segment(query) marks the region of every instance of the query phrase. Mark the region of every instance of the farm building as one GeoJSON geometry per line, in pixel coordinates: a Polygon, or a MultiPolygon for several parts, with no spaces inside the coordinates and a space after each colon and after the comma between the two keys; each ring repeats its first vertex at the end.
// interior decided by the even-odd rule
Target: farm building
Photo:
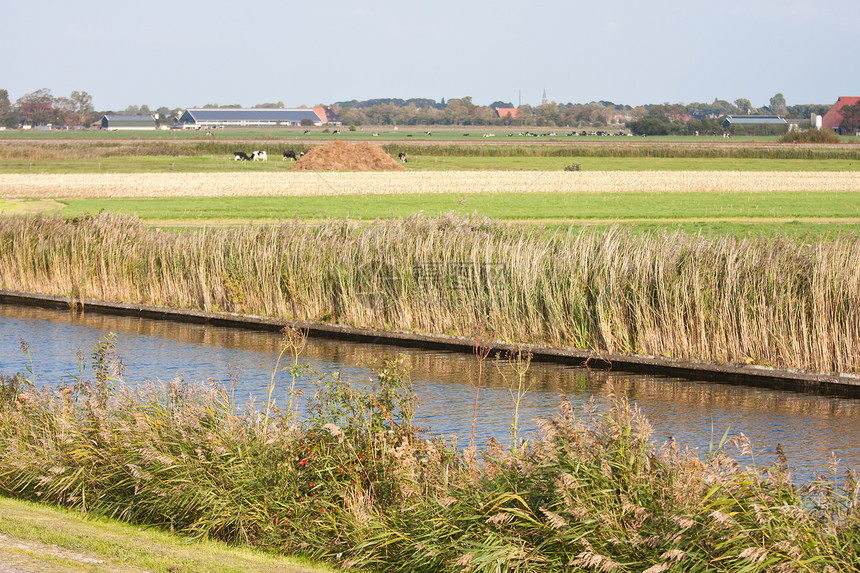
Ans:
{"type": "Polygon", "coordinates": [[[844,107],[854,105],[860,103],[860,97],[845,97],[843,96],[838,98],[838,100],[822,118],[822,129],[827,129],[842,132],[841,123],[843,118],[840,110],[844,107]]]}
{"type": "Polygon", "coordinates": [[[318,126],[326,123],[339,124],[339,121],[332,111],[326,108],[305,108],[295,109],[273,108],[254,108],[250,109],[236,108],[198,108],[186,110],[178,120],[181,125],[189,127],[234,127],[257,126],[299,126],[303,120],[309,120],[318,126]]]}
{"type": "Polygon", "coordinates": [[[156,130],[156,121],[154,115],[125,115],[105,114],[101,121],[101,128],[108,130],[156,130]]]}
{"type": "Polygon", "coordinates": [[[519,110],[518,108],[496,108],[495,110],[499,118],[502,119],[506,116],[508,116],[512,119],[516,119],[518,114],[519,110]]]}
{"type": "Polygon", "coordinates": [[[758,125],[787,125],[787,121],[783,118],[773,115],[728,115],[722,122],[722,126],[727,129],[735,125],[751,126],[758,125]]]}

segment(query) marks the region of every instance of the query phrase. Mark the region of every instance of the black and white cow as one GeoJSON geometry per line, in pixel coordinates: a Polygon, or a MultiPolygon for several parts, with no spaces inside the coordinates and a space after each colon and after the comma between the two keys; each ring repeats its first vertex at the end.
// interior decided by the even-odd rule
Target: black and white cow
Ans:
{"type": "Polygon", "coordinates": [[[283,160],[291,159],[291,160],[295,161],[297,158],[295,152],[296,151],[290,150],[283,152],[283,160]]]}
{"type": "Polygon", "coordinates": [[[402,152],[401,151],[398,155],[399,160],[403,163],[406,163],[407,161],[407,157],[406,153],[402,152]]]}
{"type": "Polygon", "coordinates": [[[267,155],[266,151],[259,150],[252,152],[252,160],[255,161],[267,161],[267,155]]]}
{"type": "Polygon", "coordinates": [[[235,151],[234,154],[234,160],[248,161],[250,158],[245,152],[241,151],[235,151]]]}

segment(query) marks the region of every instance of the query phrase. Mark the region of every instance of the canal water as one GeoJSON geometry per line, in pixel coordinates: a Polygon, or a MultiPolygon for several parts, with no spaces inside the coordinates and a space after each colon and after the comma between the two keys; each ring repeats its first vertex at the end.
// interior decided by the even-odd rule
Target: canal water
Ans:
{"type": "MultiPolygon", "coordinates": [[[[647,417],[653,428],[652,441],[658,446],[671,437],[681,446],[697,451],[702,458],[724,436],[747,435],[755,450],[751,459],[730,448],[728,453],[745,464],[769,465],[775,462],[777,444],[782,446],[795,479],[807,480],[826,470],[834,457],[840,460],[840,468],[860,468],[860,400],[798,392],[619,372],[593,371],[584,368],[533,362],[525,375],[529,388],[520,407],[521,437],[533,436],[539,420],[555,415],[564,393],[582,418],[593,403],[598,409],[607,409],[613,395],[626,395],[647,417]]],[[[180,378],[188,382],[209,381],[226,384],[236,383],[235,398],[240,403],[265,400],[281,346],[281,334],[93,313],[84,313],[0,304],[0,372],[7,375],[30,370],[37,383],[54,386],[73,383],[81,364],[87,365],[83,375],[92,377],[90,356],[94,346],[111,332],[116,333],[116,352],[123,365],[123,380],[131,385],[180,378]],[[22,350],[22,340],[29,349],[29,358],[22,350]]],[[[375,380],[372,364],[391,357],[403,356],[419,399],[417,422],[444,436],[456,435],[461,446],[468,443],[471,432],[478,368],[473,355],[316,339],[309,339],[298,361],[307,367],[297,383],[306,398],[313,394],[320,376],[336,372],[360,384],[375,380]]],[[[508,445],[514,402],[507,386],[517,376],[506,365],[487,360],[480,395],[475,433],[482,442],[491,436],[508,445]]],[[[277,372],[274,396],[280,406],[286,404],[290,376],[284,372],[277,372]]]]}

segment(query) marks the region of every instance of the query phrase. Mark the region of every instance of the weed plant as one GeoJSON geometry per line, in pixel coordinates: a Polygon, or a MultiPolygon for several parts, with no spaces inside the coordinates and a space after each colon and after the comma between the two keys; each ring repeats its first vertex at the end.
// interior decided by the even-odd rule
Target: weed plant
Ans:
{"type": "MultiPolygon", "coordinates": [[[[858,485],[854,475],[833,473],[801,486],[793,485],[783,456],[764,468],[741,468],[726,453],[733,444],[723,441],[703,460],[670,443],[652,446],[648,422],[621,397],[608,410],[576,412],[563,400],[557,417],[543,422],[539,435],[509,451],[496,442],[476,454],[480,463],[469,464],[455,445],[413,425],[414,398],[406,374],[395,359],[382,364],[374,387],[355,387],[334,376],[321,378],[316,403],[304,419],[267,403],[268,420],[261,410],[236,410],[227,388],[177,381],[134,388],[98,382],[111,367],[110,339],[93,352],[94,381],[82,377],[69,387],[30,386],[22,376],[0,377],[0,490],[7,494],[166,529],[195,539],[212,538],[322,558],[345,567],[382,571],[637,571],[855,571],[860,564],[858,485]]],[[[741,436],[734,445],[747,455],[750,447],[741,436]]]]}

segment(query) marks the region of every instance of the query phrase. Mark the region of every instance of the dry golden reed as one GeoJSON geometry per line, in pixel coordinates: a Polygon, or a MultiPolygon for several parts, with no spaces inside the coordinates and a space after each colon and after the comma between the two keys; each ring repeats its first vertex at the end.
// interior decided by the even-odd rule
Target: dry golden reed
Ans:
{"type": "Polygon", "coordinates": [[[59,174],[0,174],[0,191],[5,198],[206,197],[225,196],[308,196],[373,194],[474,193],[678,192],[860,191],[860,172],[595,172],[499,171],[464,172],[418,172],[400,171],[378,172],[285,172],[225,173],[59,174]]]}
{"type": "Polygon", "coordinates": [[[693,236],[679,232],[640,236],[616,229],[605,232],[574,231],[551,234],[527,228],[509,227],[484,218],[447,216],[387,220],[368,225],[343,219],[312,226],[294,220],[278,225],[170,233],[147,229],[136,220],[105,214],[79,222],[55,218],[8,218],[0,220],[0,288],[63,296],[327,322],[407,332],[473,334],[479,326],[490,337],[501,340],[591,349],[599,352],[747,363],[821,371],[857,372],[860,368],[860,239],[852,236],[808,244],[789,237],[747,238],[693,236]]]}

